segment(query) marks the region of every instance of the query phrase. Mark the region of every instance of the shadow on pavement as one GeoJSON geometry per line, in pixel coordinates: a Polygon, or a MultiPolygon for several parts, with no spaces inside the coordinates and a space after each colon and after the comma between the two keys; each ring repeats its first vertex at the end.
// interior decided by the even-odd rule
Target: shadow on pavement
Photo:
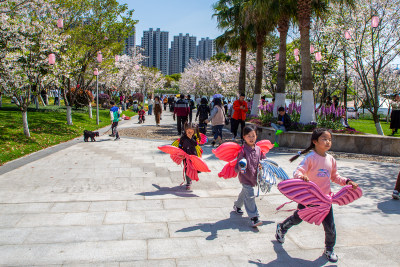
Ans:
{"type": "Polygon", "coordinates": [[[378,203],[377,208],[383,212],[387,214],[400,214],[400,201],[398,200],[391,199],[389,200],[388,200],[378,203]]]}
{"type": "MultiPolygon", "coordinates": [[[[236,229],[242,232],[259,232],[258,228],[251,227],[249,218],[245,219],[238,215],[233,211],[230,214],[230,218],[226,219],[213,223],[201,223],[194,226],[183,228],[175,232],[190,232],[194,231],[199,230],[203,232],[210,232],[210,235],[206,237],[206,240],[213,240],[218,238],[218,231],[228,229],[236,229]],[[247,223],[243,223],[244,220],[247,223]]],[[[263,225],[267,225],[275,222],[271,221],[263,221],[263,225]]]]}
{"type": "Polygon", "coordinates": [[[156,184],[152,184],[157,190],[158,191],[149,192],[145,192],[139,193],[136,195],[147,196],[154,196],[169,195],[174,195],[180,197],[199,197],[198,195],[194,194],[189,191],[186,191],[185,187],[184,186],[166,187],[160,187],[160,186],[156,184]]]}
{"type": "Polygon", "coordinates": [[[324,266],[322,265],[329,266],[338,266],[335,264],[331,265],[325,265],[328,261],[324,255],[321,255],[320,257],[313,261],[305,260],[297,258],[294,258],[289,255],[279,242],[274,240],[275,241],[271,241],[273,244],[274,251],[276,252],[277,258],[277,259],[268,263],[262,263],[261,260],[257,261],[251,260],[249,260],[249,263],[254,264],[261,267],[269,266],[324,266]]]}

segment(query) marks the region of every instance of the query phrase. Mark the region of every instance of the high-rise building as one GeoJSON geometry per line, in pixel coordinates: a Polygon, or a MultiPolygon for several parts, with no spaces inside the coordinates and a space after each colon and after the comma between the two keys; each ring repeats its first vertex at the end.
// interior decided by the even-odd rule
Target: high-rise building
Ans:
{"type": "Polygon", "coordinates": [[[213,56],[215,55],[215,44],[214,40],[210,39],[208,37],[206,38],[202,38],[199,41],[197,48],[197,58],[204,61],[209,59],[213,56]]]}
{"type": "Polygon", "coordinates": [[[190,59],[196,59],[196,36],[189,36],[189,34],[184,35],[179,33],[179,36],[174,36],[172,43],[171,41],[169,74],[180,73],[184,72],[184,70],[188,63],[190,59]]]}
{"type": "Polygon", "coordinates": [[[146,57],[143,62],[143,65],[147,67],[155,67],[159,69],[164,75],[167,75],[169,71],[169,52],[168,48],[169,34],[167,31],[162,31],[158,28],[154,32],[152,27],[148,31],[144,31],[142,39],[141,46],[143,50],[143,55],[146,57]]]}
{"type": "Polygon", "coordinates": [[[124,54],[126,54],[130,55],[132,53],[132,49],[133,47],[133,50],[136,45],[136,29],[134,28],[131,34],[127,39],[126,37],[125,43],[124,54]]]}

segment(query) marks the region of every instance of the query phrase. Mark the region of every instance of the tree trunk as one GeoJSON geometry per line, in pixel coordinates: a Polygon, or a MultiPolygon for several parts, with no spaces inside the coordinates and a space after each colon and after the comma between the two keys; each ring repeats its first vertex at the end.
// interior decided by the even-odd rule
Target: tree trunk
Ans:
{"type": "Polygon", "coordinates": [[[35,101],[35,102],[36,110],[40,109],[39,108],[39,102],[38,95],[35,95],[35,99],[34,97],[35,101]]]}
{"type": "Polygon", "coordinates": [[[67,112],[66,117],[68,126],[69,125],[73,125],[72,118],[72,108],[71,106],[67,106],[67,112]]]}
{"type": "Polygon", "coordinates": [[[28,126],[27,111],[25,110],[23,111],[22,112],[22,117],[23,127],[24,135],[29,138],[30,137],[29,124],[28,126]]]}
{"type": "Polygon", "coordinates": [[[91,120],[93,116],[92,113],[92,107],[91,103],[89,103],[88,108],[89,117],[91,120]]]}
{"type": "Polygon", "coordinates": [[[263,67],[263,47],[264,41],[263,43],[264,36],[263,36],[258,37],[256,56],[256,70],[255,85],[253,99],[251,111],[251,115],[258,116],[259,112],[259,108],[258,108],[261,96],[262,79],[263,67]]]}
{"type": "Polygon", "coordinates": [[[310,123],[311,121],[315,121],[315,109],[313,91],[313,85],[311,68],[310,45],[310,29],[311,7],[311,0],[299,0],[298,3],[299,31],[300,29],[301,55],[301,66],[302,76],[301,80],[302,98],[302,106],[301,111],[300,122],[304,124],[310,123]]]}
{"type": "Polygon", "coordinates": [[[375,125],[378,135],[384,135],[380,122],[379,117],[380,116],[376,113],[378,112],[377,109],[374,109],[373,116],[373,118],[375,125]]]}
{"type": "Polygon", "coordinates": [[[245,43],[245,41],[243,41],[241,45],[240,65],[239,82],[239,95],[241,94],[245,94],[246,92],[246,87],[245,89],[246,83],[246,62],[247,50],[247,46],[245,43]]]}
{"type": "Polygon", "coordinates": [[[280,34],[279,58],[278,66],[277,81],[277,85],[275,97],[275,104],[273,110],[273,117],[277,117],[278,113],[277,110],[280,106],[285,107],[285,103],[286,93],[285,89],[286,67],[287,59],[286,55],[287,45],[287,35],[289,27],[288,22],[288,17],[284,17],[279,20],[278,25],[278,30],[280,34]]]}

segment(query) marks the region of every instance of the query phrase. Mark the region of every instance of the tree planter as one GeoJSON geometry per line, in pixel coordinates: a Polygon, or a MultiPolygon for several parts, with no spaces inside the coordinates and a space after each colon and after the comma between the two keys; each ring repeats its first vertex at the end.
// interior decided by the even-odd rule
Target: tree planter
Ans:
{"type": "MultiPolygon", "coordinates": [[[[364,135],[342,134],[334,133],[332,137],[332,151],[341,152],[378,155],[389,156],[400,156],[400,138],[374,135],[364,135]]],[[[279,145],[282,147],[304,149],[310,145],[311,136],[311,132],[301,132],[289,131],[279,135],[279,145]]],[[[258,127],[258,140],[267,139],[274,143],[275,140],[275,132],[273,128],[269,127],[258,127]]]]}

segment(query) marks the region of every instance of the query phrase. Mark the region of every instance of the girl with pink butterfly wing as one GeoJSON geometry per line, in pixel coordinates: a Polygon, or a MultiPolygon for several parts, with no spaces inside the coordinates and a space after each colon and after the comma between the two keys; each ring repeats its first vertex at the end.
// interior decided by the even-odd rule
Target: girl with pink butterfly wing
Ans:
{"type": "Polygon", "coordinates": [[[322,128],[318,128],[313,131],[311,138],[311,143],[309,147],[290,159],[291,162],[298,158],[301,154],[305,154],[312,150],[299,165],[294,173],[294,179],[299,179],[311,183],[298,182],[291,180],[283,181],[278,185],[279,190],[289,198],[299,203],[298,208],[293,215],[277,225],[276,234],[277,242],[284,243],[286,233],[292,226],[300,223],[304,220],[311,223],[319,224],[322,222],[325,232],[325,249],[324,254],[330,262],[337,262],[338,258],[333,251],[336,241],[336,232],[332,207],[332,203],[342,205],[347,204],[362,196],[362,193],[357,184],[351,180],[341,177],[338,173],[335,159],[330,155],[326,153],[331,147],[332,143],[332,134],[330,130],[322,128]],[[347,185],[353,189],[345,188],[332,197],[331,196],[330,180],[342,186],[347,185]],[[297,185],[288,189],[283,188],[279,188],[280,184],[286,185],[291,183],[297,183],[297,185]]]}

